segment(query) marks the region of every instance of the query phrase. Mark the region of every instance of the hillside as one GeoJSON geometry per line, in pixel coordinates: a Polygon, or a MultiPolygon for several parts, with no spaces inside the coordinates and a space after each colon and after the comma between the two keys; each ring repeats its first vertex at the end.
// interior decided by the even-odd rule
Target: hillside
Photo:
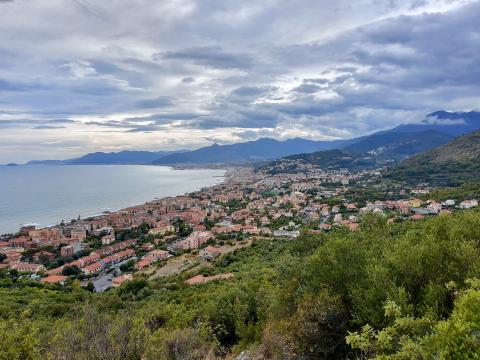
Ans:
{"type": "Polygon", "coordinates": [[[311,166],[319,167],[325,170],[337,170],[341,169],[358,170],[371,168],[380,166],[381,162],[375,159],[375,157],[367,154],[359,154],[342,150],[335,149],[335,150],[320,151],[312,153],[291,155],[278,160],[264,166],[262,169],[271,174],[280,173],[295,173],[304,171],[305,168],[311,166]]]}
{"type": "Polygon", "coordinates": [[[427,152],[417,155],[404,161],[390,171],[386,176],[391,179],[404,182],[413,183],[425,182],[434,185],[439,185],[446,186],[457,185],[466,182],[480,180],[480,130],[475,132],[462,136],[444,145],[427,152]]]}
{"type": "Polygon", "coordinates": [[[71,281],[64,287],[39,284],[26,277],[15,276],[15,281],[6,278],[5,270],[0,270],[0,359],[52,359],[75,360],[93,359],[168,360],[242,359],[246,360],[309,359],[435,359],[439,353],[456,355],[444,359],[474,359],[478,349],[478,331],[480,304],[479,281],[474,279],[480,266],[478,235],[480,215],[476,210],[419,223],[389,224],[386,219],[366,217],[359,231],[347,232],[340,230],[320,235],[306,233],[295,240],[257,240],[247,247],[220,257],[207,268],[195,272],[151,280],[140,276],[116,289],[103,293],[90,293],[71,281]],[[235,273],[230,281],[215,281],[194,286],[185,285],[184,280],[201,271],[211,274],[235,273]]]}
{"type": "Polygon", "coordinates": [[[391,131],[378,133],[368,136],[353,144],[346,147],[345,150],[357,153],[367,153],[373,155],[377,158],[397,160],[435,148],[446,143],[454,137],[435,130],[412,132],[402,132],[393,130],[391,131]]]}

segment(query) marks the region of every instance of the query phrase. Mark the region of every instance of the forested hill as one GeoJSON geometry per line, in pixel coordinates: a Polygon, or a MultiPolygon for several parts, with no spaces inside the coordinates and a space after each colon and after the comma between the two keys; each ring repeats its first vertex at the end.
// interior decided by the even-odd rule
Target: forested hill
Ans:
{"type": "Polygon", "coordinates": [[[434,185],[452,186],[468,182],[480,180],[480,131],[476,131],[460,137],[444,145],[427,152],[412,157],[404,161],[390,171],[386,176],[391,179],[411,183],[425,182],[434,185]]]}
{"type": "Polygon", "coordinates": [[[140,278],[101,294],[92,294],[73,282],[63,288],[52,285],[45,285],[20,277],[8,278],[0,271],[0,359],[107,360],[208,360],[348,359],[473,359],[478,357],[480,314],[480,213],[476,210],[449,215],[443,215],[427,221],[392,224],[380,217],[369,216],[363,219],[360,230],[353,232],[340,228],[330,233],[314,234],[306,233],[295,240],[257,240],[250,246],[219,258],[211,266],[199,271],[207,274],[234,273],[233,279],[192,286],[185,285],[184,281],[191,273],[148,281],[140,278]]]}

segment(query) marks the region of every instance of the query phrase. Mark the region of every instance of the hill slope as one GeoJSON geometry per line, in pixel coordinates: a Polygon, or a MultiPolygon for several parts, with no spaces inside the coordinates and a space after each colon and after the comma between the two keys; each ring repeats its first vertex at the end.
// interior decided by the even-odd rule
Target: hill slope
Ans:
{"type": "Polygon", "coordinates": [[[381,166],[379,161],[373,156],[366,154],[358,154],[353,152],[349,152],[344,150],[335,149],[305,154],[298,154],[285,157],[262,167],[262,170],[264,170],[271,174],[280,173],[295,173],[302,172],[308,167],[313,166],[321,168],[325,170],[337,170],[341,169],[358,170],[372,168],[381,166]]]}
{"type": "Polygon", "coordinates": [[[401,132],[393,130],[394,131],[381,132],[368,136],[353,144],[346,147],[345,150],[357,153],[368,153],[378,158],[386,159],[399,160],[409,156],[429,150],[444,144],[451,140],[453,136],[445,134],[435,130],[422,131],[418,132],[401,132]]]}
{"type": "Polygon", "coordinates": [[[411,183],[415,183],[424,182],[436,185],[450,186],[459,184],[470,181],[476,181],[480,180],[480,131],[476,131],[460,137],[442,146],[427,152],[417,155],[402,162],[388,173],[387,177],[391,179],[411,183]]]}

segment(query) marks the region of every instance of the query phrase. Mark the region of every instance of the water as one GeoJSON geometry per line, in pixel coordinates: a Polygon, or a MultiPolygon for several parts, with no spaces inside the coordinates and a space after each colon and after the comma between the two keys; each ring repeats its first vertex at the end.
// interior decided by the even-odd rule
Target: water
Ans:
{"type": "Polygon", "coordinates": [[[179,195],[219,183],[223,180],[224,170],[203,169],[199,170],[175,170],[168,167],[131,165],[100,165],[86,166],[26,166],[12,167],[0,166],[0,234],[17,231],[20,225],[26,223],[35,223],[42,227],[59,223],[62,219],[66,221],[79,216],[86,217],[106,211],[112,211],[164,197],[179,195]]]}

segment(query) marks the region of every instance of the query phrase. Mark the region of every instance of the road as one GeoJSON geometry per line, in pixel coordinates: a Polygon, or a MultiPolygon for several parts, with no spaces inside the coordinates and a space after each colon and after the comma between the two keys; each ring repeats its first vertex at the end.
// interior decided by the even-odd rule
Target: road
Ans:
{"type": "Polygon", "coordinates": [[[92,282],[95,288],[95,292],[102,292],[112,287],[112,279],[117,276],[121,274],[120,266],[125,263],[133,259],[137,259],[134,257],[123,261],[110,267],[108,273],[105,271],[101,272],[97,277],[83,282],[82,285],[84,286],[88,284],[88,282],[92,282]]]}

